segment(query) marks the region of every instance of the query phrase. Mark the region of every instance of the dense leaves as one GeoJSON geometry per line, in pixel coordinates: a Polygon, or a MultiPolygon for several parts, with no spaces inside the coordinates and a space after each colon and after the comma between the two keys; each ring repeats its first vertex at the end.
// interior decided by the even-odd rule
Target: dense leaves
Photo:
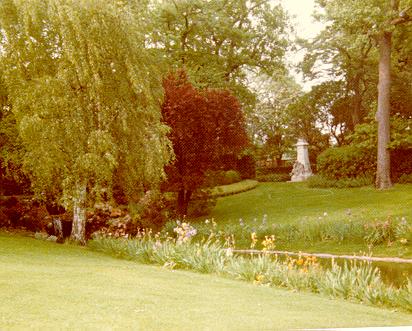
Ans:
{"type": "Polygon", "coordinates": [[[57,0],[27,2],[7,0],[1,3],[0,12],[2,60],[4,76],[19,134],[24,146],[22,154],[24,169],[30,176],[36,194],[50,196],[67,208],[74,207],[74,217],[79,216],[84,229],[85,206],[104,193],[110,195],[113,175],[116,173],[129,195],[137,194],[157,183],[162,178],[164,165],[169,160],[170,150],[166,136],[167,128],[160,121],[159,100],[161,91],[156,68],[156,60],[143,47],[144,33],[136,23],[136,17],[129,15],[130,11],[109,2],[57,0]]]}
{"type": "Polygon", "coordinates": [[[171,165],[166,167],[168,178],[167,189],[178,193],[179,213],[184,216],[187,212],[187,207],[193,192],[202,185],[207,170],[216,168],[224,155],[236,155],[246,146],[248,141],[243,117],[239,103],[229,91],[212,89],[198,90],[188,81],[188,77],[184,71],[180,71],[168,75],[164,81],[165,99],[162,108],[163,120],[172,128],[169,137],[172,142],[176,159],[171,165]]]}

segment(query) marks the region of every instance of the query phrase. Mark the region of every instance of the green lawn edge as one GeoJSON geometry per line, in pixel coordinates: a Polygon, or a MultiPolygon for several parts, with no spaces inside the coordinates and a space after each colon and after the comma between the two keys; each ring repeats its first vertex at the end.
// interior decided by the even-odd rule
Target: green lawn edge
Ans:
{"type": "Polygon", "coordinates": [[[0,307],[0,328],[5,330],[36,329],[58,329],[62,330],[77,329],[87,330],[116,329],[158,330],[279,330],[306,328],[412,325],[412,315],[338,300],[333,300],[308,293],[296,293],[281,289],[270,288],[211,275],[206,275],[180,270],[174,271],[155,266],[143,265],[135,262],[118,259],[79,246],[62,245],[30,238],[0,233],[0,292],[2,296],[0,307]]]}
{"type": "Polygon", "coordinates": [[[212,188],[211,191],[210,195],[215,198],[219,197],[223,197],[245,192],[255,189],[259,184],[259,182],[255,180],[249,179],[239,182],[227,185],[223,185],[212,188]]]}

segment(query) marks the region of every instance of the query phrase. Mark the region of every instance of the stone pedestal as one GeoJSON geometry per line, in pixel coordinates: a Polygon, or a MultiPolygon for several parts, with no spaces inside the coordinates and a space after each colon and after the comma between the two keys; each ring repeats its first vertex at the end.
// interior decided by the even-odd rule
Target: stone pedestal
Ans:
{"type": "Polygon", "coordinates": [[[309,160],[308,151],[308,144],[305,139],[299,139],[296,145],[297,151],[297,160],[296,160],[291,174],[292,176],[291,181],[294,182],[303,181],[312,175],[312,172],[309,160]]]}

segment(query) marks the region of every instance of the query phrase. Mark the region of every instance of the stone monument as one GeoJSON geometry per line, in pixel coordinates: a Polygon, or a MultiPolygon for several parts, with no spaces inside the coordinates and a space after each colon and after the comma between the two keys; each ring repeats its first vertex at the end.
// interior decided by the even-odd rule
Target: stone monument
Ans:
{"type": "Polygon", "coordinates": [[[297,159],[294,164],[292,172],[290,173],[292,182],[297,182],[305,180],[312,175],[311,167],[310,165],[308,153],[308,145],[309,145],[305,139],[299,139],[296,145],[297,151],[297,159]]]}

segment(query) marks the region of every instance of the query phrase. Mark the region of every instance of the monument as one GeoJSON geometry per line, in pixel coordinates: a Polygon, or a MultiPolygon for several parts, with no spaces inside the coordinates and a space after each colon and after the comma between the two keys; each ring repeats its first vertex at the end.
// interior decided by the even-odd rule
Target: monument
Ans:
{"type": "Polygon", "coordinates": [[[305,180],[312,175],[312,172],[309,160],[308,151],[308,145],[309,145],[305,139],[299,139],[296,145],[297,151],[297,159],[294,164],[292,172],[290,173],[292,182],[297,182],[305,180]]]}

